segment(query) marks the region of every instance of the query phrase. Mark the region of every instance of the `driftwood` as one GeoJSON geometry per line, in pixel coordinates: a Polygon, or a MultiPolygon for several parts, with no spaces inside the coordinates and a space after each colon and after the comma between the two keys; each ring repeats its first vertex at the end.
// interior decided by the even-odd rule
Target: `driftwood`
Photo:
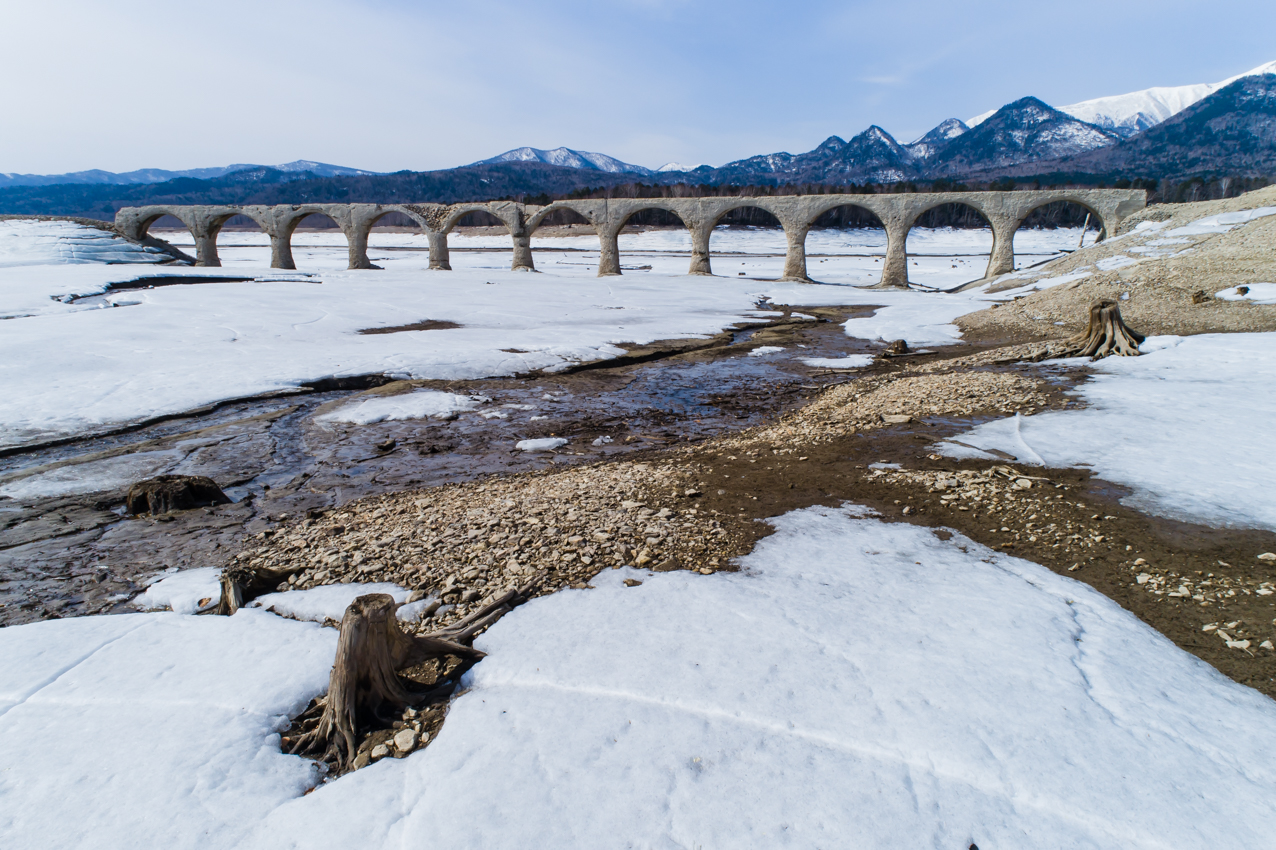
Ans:
{"type": "Polygon", "coordinates": [[[508,593],[456,623],[423,636],[408,635],[400,627],[393,598],[385,593],[360,596],[345,611],[341,624],[339,641],[323,710],[316,726],[288,743],[287,752],[321,758],[343,773],[354,765],[360,734],[365,729],[388,726],[405,708],[444,698],[451,693],[461,672],[485,655],[469,646],[475,635],[529,597],[530,587],[508,593]],[[397,673],[423,662],[452,656],[466,661],[439,684],[425,690],[415,689],[397,673]]]}
{"type": "Polygon", "coordinates": [[[1086,330],[1066,340],[1049,344],[1025,357],[1015,359],[1033,361],[1069,357],[1089,357],[1094,361],[1113,354],[1124,356],[1139,356],[1139,347],[1145,337],[1127,326],[1122,319],[1118,302],[1111,299],[1098,299],[1091,306],[1088,326],[1086,330]]]}

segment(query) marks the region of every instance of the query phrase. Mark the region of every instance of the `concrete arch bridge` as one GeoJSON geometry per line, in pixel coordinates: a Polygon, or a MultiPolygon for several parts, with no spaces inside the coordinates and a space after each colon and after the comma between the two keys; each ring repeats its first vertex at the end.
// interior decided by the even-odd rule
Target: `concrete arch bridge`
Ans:
{"type": "Polygon", "coordinates": [[[907,234],[924,212],[948,204],[964,204],[980,212],[992,226],[993,244],[986,278],[1002,274],[1014,269],[1013,239],[1016,231],[1033,210],[1054,202],[1070,202],[1085,208],[1101,225],[1100,239],[1115,233],[1123,220],[1146,205],[1145,191],[1097,188],[1029,191],[743,197],[564,200],[542,206],[503,201],[450,204],[345,204],[150,206],[121,208],[116,215],[115,228],[129,239],[143,240],[152,224],[166,214],[180,220],[195,237],[198,266],[220,266],[216,242],[221,229],[233,216],[242,215],[254,220],[271,239],[273,268],[294,269],[290,237],[303,219],[315,213],[331,218],[347,236],[350,269],[375,269],[367,255],[369,232],[386,214],[399,213],[413,220],[428,237],[430,269],[450,270],[447,237],[462,217],[477,210],[497,217],[509,231],[513,245],[513,270],[534,270],[530,237],[553,210],[571,210],[590,224],[600,239],[599,276],[621,274],[618,236],[630,217],[643,210],[664,210],[678,217],[688,229],[693,243],[689,274],[712,274],[709,245],[713,228],[733,209],[756,207],[773,215],[783,227],[787,244],[783,280],[808,281],[805,241],[810,228],[825,213],[843,206],[859,207],[875,214],[885,227],[888,241],[880,286],[907,287],[907,234]]]}

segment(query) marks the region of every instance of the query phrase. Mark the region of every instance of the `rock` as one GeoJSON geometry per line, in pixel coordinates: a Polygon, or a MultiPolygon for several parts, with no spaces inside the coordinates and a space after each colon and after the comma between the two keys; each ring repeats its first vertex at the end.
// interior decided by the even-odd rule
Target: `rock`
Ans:
{"type": "Polygon", "coordinates": [[[1266,640],[1259,644],[1260,648],[1271,650],[1276,649],[1272,641],[1270,640],[1266,640]]]}
{"type": "Polygon", "coordinates": [[[417,741],[417,734],[412,728],[404,728],[395,734],[393,741],[394,746],[397,751],[401,753],[409,753],[415,748],[417,741]]]}
{"type": "Polygon", "coordinates": [[[370,758],[374,760],[383,758],[389,754],[389,748],[383,743],[373,746],[370,752],[370,758]]]}
{"type": "Polygon", "coordinates": [[[1258,560],[1269,561],[1276,561],[1276,553],[1267,552],[1269,553],[1263,553],[1257,556],[1258,560]]]}
{"type": "Polygon", "coordinates": [[[1014,481],[1013,486],[1015,489],[1024,490],[1032,488],[1032,480],[1025,478],[1019,478],[1014,481]]]}
{"type": "Polygon", "coordinates": [[[627,587],[635,587],[640,585],[643,583],[639,580],[635,579],[625,579],[623,583],[627,587]]]}
{"type": "Polygon", "coordinates": [[[135,515],[147,513],[154,515],[177,511],[231,503],[229,499],[212,479],[202,476],[163,475],[136,483],[131,486],[126,497],[126,505],[129,513],[135,515]]]}
{"type": "Polygon", "coordinates": [[[882,419],[885,424],[894,425],[907,424],[914,421],[912,415],[902,414],[882,414],[882,419]]]}

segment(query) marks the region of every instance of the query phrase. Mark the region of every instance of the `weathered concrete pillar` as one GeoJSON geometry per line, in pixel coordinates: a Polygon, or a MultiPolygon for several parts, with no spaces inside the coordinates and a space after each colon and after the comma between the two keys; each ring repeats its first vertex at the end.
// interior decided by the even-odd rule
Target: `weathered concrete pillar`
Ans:
{"type": "Polygon", "coordinates": [[[513,247],[513,256],[511,269],[515,271],[535,271],[530,242],[530,234],[524,233],[512,235],[513,247]]]}
{"type": "Polygon", "coordinates": [[[451,270],[450,261],[450,256],[446,232],[426,231],[429,248],[429,268],[433,270],[451,270]]]}
{"type": "Polygon", "coordinates": [[[712,222],[702,224],[694,224],[689,228],[692,241],[692,254],[688,274],[695,275],[712,275],[709,246],[713,226],[712,222]]]}
{"type": "Polygon", "coordinates": [[[290,240],[293,228],[287,228],[285,232],[270,233],[271,247],[271,268],[292,270],[296,269],[295,262],[291,250],[290,240]]]}
{"type": "Polygon", "coordinates": [[[996,216],[989,216],[993,232],[993,243],[988,266],[984,278],[993,278],[1014,270],[1014,261],[1013,240],[1021,219],[996,216]]]}
{"type": "Polygon", "coordinates": [[[806,260],[805,241],[810,229],[809,223],[794,223],[782,221],[787,243],[786,257],[782,279],[787,280],[809,282],[806,260]]]}
{"type": "Polygon", "coordinates": [[[215,235],[195,235],[197,266],[208,267],[220,267],[221,263],[217,252],[215,235]]]}
{"type": "Polygon", "coordinates": [[[620,227],[607,227],[598,229],[600,244],[600,253],[598,271],[598,277],[622,275],[620,264],[618,238],[620,227]]]}
{"type": "Polygon", "coordinates": [[[348,268],[352,270],[359,269],[380,269],[370,261],[367,252],[369,235],[372,222],[356,222],[343,223],[342,227],[348,241],[348,268]]]}
{"type": "Polygon", "coordinates": [[[909,283],[908,279],[906,241],[911,221],[885,222],[887,237],[886,255],[884,259],[881,280],[877,286],[886,287],[907,288],[909,283]]]}

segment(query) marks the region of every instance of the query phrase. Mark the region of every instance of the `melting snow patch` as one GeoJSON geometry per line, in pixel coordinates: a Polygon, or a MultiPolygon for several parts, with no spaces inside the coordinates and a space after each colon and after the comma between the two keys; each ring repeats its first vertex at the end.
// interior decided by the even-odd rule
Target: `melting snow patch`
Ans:
{"type": "MultiPolygon", "coordinates": [[[[1148,337],[1138,358],[1110,357],[1092,365],[1097,374],[1076,391],[1089,405],[1083,410],[1050,412],[989,422],[957,438],[981,449],[1007,451],[1023,462],[1059,467],[1087,464],[1102,478],[1134,489],[1124,502],[1148,512],[1217,525],[1276,529],[1276,501],[1271,496],[1271,482],[1276,479],[1276,453],[1272,446],[1270,423],[1276,418],[1276,333],[1148,337]]],[[[968,449],[944,442],[942,452],[952,456],[971,456],[968,449]]]]}
{"type": "Polygon", "coordinates": [[[1096,261],[1095,265],[1102,271],[1111,271],[1137,263],[1139,260],[1135,258],[1123,255],[1117,255],[1096,261]]]}
{"type": "Polygon", "coordinates": [[[874,359],[873,355],[857,354],[838,358],[802,358],[801,362],[808,366],[820,368],[847,369],[865,367],[871,365],[874,359]]]}
{"type": "Polygon", "coordinates": [[[389,594],[398,603],[405,603],[411,591],[391,583],[343,584],[325,585],[308,589],[272,593],[261,596],[251,602],[248,607],[259,607],[296,619],[322,623],[328,620],[340,622],[347,607],[359,596],[370,594],[389,594]]]}
{"type": "Polygon", "coordinates": [[[220,597],[220,569],[211,567],[191,569],[164,574],[155,581],[141,594],[133,600],[133,605],[144,610],[158,610],[169,609],[180,614],[191,614],[218,601],[220,597]]]}
{"type": "Polygon", "coordinates": [[[1276,214],[1276,207],[1265,207],[1250,210],[1222,213],[1197,220],[1185,226],[1168,231],[1166,235],[1172,237],[1217,234],[1226,232],[1256,219],[1276,214]]]}
{"type": "Polygon", "coordinates": [[[750,351],[748,356],[765,356],[780,353],[784,351],[784,347],[776,346],[761,346],[750,351]]]}
{"type": "Polygon", "coordinates": [[[461,412],[472,410],[490,399],[480,396],[465,396],[433,390],[419,390],[414,392],[393,396],[374,398],[361,402],[347,405],[317,418],[320,421],[330,421],[366,425],[384,421],[426,419],[451,419],[461,412]]]}
{"type": "Polygon", "coordinates": [[[516,450],[527,452],[553,451],[567,444],[569,441],[564,438],[542,438],[519,441],[515,446],[516,450]]]}
{"type": "Polygon", "coordinates": [[[1216,293],[1215,297],[1221,300],[1232,301],[1247,301],[1258,304],[1276,304],[1276,283],[1252,283],[1223,290],[1216,293]]]}

